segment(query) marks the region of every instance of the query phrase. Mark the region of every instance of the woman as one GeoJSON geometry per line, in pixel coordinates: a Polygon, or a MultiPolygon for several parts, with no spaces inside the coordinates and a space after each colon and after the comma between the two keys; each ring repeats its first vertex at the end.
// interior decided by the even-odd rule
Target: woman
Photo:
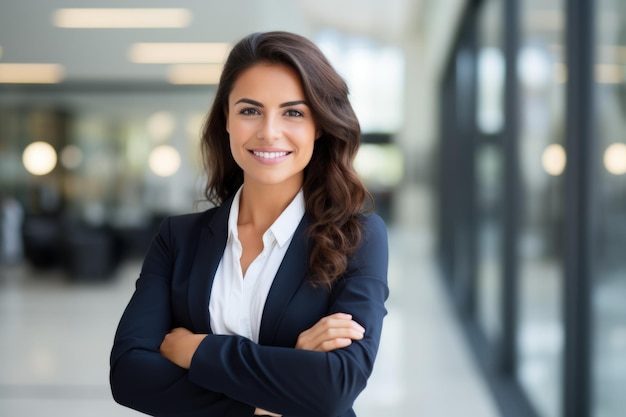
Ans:
{"type": "Polygon", "coordinates": [[[348,88],[315,45],[301,36],[281,31],[249,35],[234,46],[229,55],[203,133],[202,150],[209,179],[205,194],[217,206],[205,212],[166,218],[145,259],[134,294],[120,322],[112,350],[110,383],[116,402],[149,414],[168,416],[354,416],[352,405],[371,373],[379,343],[387,295],[387,238],[384,224],[377,215],[363,213],[368,194],[351,166],[360,141],[360,127],[348,100],[348,88]]]}

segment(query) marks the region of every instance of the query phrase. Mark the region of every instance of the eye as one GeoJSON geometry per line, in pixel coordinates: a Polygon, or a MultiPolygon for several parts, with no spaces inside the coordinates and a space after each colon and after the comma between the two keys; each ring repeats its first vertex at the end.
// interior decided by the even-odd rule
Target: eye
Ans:
{"type": "Polygon", "coordinates": [[[239,114],[246,115],[256,115],[260,114],[258,110],[254,108],[244,108],[239,111],[239,114]]]}
{"type": "Polygon", "coordinates": [[[303,113],[297,110],[292,109],[285,111],[285,115],[289,116],[290,117],[303,117],[304,115],[303,113]]]}

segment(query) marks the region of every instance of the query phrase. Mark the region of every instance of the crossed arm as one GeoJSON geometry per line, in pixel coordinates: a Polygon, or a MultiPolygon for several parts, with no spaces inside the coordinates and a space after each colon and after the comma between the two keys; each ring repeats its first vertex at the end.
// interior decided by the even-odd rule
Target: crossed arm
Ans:
{"type": "Polygon", "coordinates": [[[251,416],[269,410],[286,415],[341,415],[348,411],[357,395],[364,388],[372,368],[378,345],[388,291],[386,283],[386,232],[379,218],[372,226],[371,239],[358,254],[351,271],[334,294],[327,316],[298,336],[295,348],[260,345],[239,336],[193,334],[173,321],[171,298],[171,279],[172,261],[166,258],[174,244],[168,233],[168,225],[164,226],[151,249],[154,253],[152,265],[138,280],[136,290],[120,322],[111,355],[111,386],[115,401],[151,415],[174,416],[227,415],[235,417],[251,416]],[[336,312],[350,312],[353,317],[336,312]]]}
{"type": "MultiPolygon", "coordinates": [[[[296,349],[324,352],[328,352],[348,346],[355,340],[362,340],[365,330],[362,326],[352,319],[351,314],[341,313],[336,313],[323,318],[312,327],[300,334],[296,345],[296,349]]],[[[176,328],[166,335],[160,347],[160,353],[167,359],[184,369],[189,369],[193,356],[207,334],[196,334],[184,328],[176,328]]],[[[256,407],[254,414],[260,415],[281,416],[279,415],[256,407]]]]}
{"type": "MultiPolygon", "coordinates": [[[[259,414],[266,410],[283,414],[300,416],[341,415],[349,409],[357,395],[363,389],[371,371],[379,339],[382,320],[382,300],[387,287],[373,282],[357,288],[373,287],[378,294],[373,299],[364,294],[360,302],[374,305],[369,314],[359,313],[358,320],[366,325],[366,332],[362,333],[358,325],[347,315],[333,313],[300,334],[294,348],[259,345],[241,336],[207,335],[196,335],[182,328],[173,329],[168,300],[159,288],[167,284],[156,277],[141,277],[138,283],[138,289],[121,321],[111,357],[111,386],[114,397],[119,403],[152,415],[173,416],[227,415],[241,417],[259,414]]],[[[350,307],[335,302],[336,310],[350,311],[350,307]]],[[[359,277],[359,280],[372,281],[371,277],[359,277]]]]}

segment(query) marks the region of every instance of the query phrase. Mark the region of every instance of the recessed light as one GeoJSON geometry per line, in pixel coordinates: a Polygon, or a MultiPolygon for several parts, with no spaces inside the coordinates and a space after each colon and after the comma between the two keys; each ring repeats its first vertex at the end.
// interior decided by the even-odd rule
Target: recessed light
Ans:
{"type": "Polygon", "coordinates": [[[218,84],[221,74],[223,66],[220,64],[195,65],[189,64],[187,65],[172,65],[168,73],[168,81],[172,84],[194,84],[198,85],[205,84],[218,84]]]}
{"type": "Polygon", "coordinates": [[[189,25],[192,17],[191,13],[188,9],[178,8],[69,8],[65,9],[59,9],[54,12],[52,19],[54,25],[61,28],[181,28],[189,25]]]}
{"type": "Polygon", "coordinates": [[[221,63],[225,61],[227,54],[231,47],[229,43],[135,43],[129,49],[128,54],[130,61],[136,63],[151,64],[162,63],[221,63]]]}
{"type": "Polygon", "coordinates": [[[58,64],[26,63],[2,63],[0,66],[0,83],[6,83],[19,84],[23,83],[44,84],[50,84],[62,82],[64,75],[64,67],[58,64]]]}

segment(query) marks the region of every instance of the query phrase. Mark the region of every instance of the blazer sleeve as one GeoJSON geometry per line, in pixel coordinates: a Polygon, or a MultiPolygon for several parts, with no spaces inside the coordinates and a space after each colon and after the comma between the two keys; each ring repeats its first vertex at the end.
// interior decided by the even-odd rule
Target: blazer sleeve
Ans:
{"type": "Polygon", "coordinates": [[[364,217],[364,233],[361,245],[350,261],[347,273],[332,292],[329,313],[342,312],[350,313],[365,329],[364,338],[345,348],[327,352],[317,352],[281,347],[259,345],[245,338],[236,336],[208,335],[202,342],[194,355],[189,372],[190,380],[205,389],[222,393],[231,398],[260,407],[285,416],[339,416],[349,410],[357,396],[365,387],[372,370],[380,339],[383,319],[386,314],[384,303],[388,296],[387,274],[388,262],[387,233],[382,219],[375,215],[364,217]]]}
{"type": "Polygon", "coordinates": [[[120,321],[115,337],[111,354],[110,383],[113,396],[118,403],[151,415],[168,416],[253,416],[254,407],[232,399],[224,394],[202,388],[189,380],[187,371],[175,365],[160,354],[159,347],[164,337],[172,329],[172,316],[170,302],[170,279],[176,254],[170,231],[170,219],[166,219],[161,226],[158,235],[154,238],[143,264],[142,271],[136,285],[136,289],[120,321]]]}

